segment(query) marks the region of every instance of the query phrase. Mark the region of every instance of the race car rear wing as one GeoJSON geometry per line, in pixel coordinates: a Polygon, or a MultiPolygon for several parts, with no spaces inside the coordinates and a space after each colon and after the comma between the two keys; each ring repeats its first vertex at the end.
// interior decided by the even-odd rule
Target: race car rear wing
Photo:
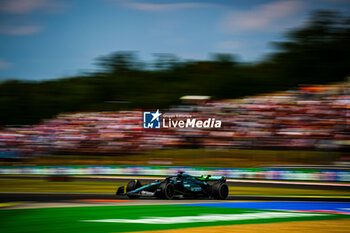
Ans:
{"type": "Polygon", "coordinates": [[[224,182],[226,181],[226,177],[224,176],[215,176],[207,175],[203,176],[203,174],[201,177],[197,178],[198,180],[205,181],[220,181],[224,182]]]}

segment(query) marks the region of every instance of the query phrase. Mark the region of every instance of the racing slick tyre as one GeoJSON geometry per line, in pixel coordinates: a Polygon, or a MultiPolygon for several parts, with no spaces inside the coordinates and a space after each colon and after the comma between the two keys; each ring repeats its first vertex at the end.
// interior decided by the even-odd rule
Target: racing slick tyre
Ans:
{"type": "MultiPolygon", "coordinates": [[[[127,183],[126,191],[129,192],[136,189],[141,187],[142,186],[140,181],[138,180],[131,180],[133,181],[129,181],[128,185],[127,183]]],[[[136,199],[140,197],[138,195],[128,194],[126,195],[131,199],[136,199]]]]}
{"type": "Polygon", "coordinates": [[[218,182],[219,183],[214,183],[211,188],[211,195],[214,199],[221,200],[226,199],[228,197],[229,191],[228,187],[226,183],[222,183],[218,182]]]}
{"type": "Polygon", "coordinates": [[[129,192],[138,188],[142,186],[140,181],[138,180],[132,180],[128,182],[126,189],[127,192],[129,192]]]}
{"type": "Polygon", "coordinates": [[[170,183],[165,182],[161,183],[159,188],[161,189],[159,197],[161,198],[170,200],[173,199],[175,193],[175,189],[173,184],[171,183],[170,183]]]}

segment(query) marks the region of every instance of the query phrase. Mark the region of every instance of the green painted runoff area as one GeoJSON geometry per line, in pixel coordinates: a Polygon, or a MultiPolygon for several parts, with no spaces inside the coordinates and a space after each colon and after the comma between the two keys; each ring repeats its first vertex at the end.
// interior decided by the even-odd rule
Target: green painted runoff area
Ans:
{"type": "Polygon", "coordinates": [[[306,213],[298,213],[305,215],[297,217],[260,219],[238,220],[207,222],[197,222],[166,224],[125,223],[91,222],[84,222],[84,220],[119,219],[137,219],[157,217],[201,216],[212,214],[237,214],[260,213],[264,212],[275,213],[277,212],[290,213],[285,211],[274,211],[232,208],[188,206],[182,205],[160,205],[144,206],[110,206],[88,207],[43,208],[39,209],[6,209],[0,210],[1,233],[24,232],[28,233],[32,232],[59,233],[82,232],[86,233],[93,232],[105,233],[110,232],[150,231],[155,230],[208,226],[259,223],[317,220],[332,219],[349,218],[350,216],[338,214],[319,214],[316,216],[306,216],[306,213]]]}

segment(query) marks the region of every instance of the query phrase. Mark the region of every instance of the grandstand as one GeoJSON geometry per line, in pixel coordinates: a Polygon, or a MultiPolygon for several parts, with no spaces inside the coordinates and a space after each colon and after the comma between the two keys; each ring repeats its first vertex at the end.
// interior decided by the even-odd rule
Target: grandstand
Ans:
{"type": "Polygon", "coordinates": [[[350,90],[348,82],[329,85],[315,86],[302,86],[293,90],[231,100],[208,100],[197,104],[195,112],[183,112],[184,115],[191,115],[196,118],[201,119],[213,118],[222,120],[222,127],[218,129],[210,129],[206,128],[198,129],[190,128],[186,129],[170,128],[151,131],[142,129],[142,111],[95,112],[83,112],[67,114],[60,114],[56,118],[42,121],[40,124],[20,127],[6,127],[0,131],[0,158],[17,158],[51,154],[100,154],[137,153],[149,150],[160,149],[193,148],[240,149],[328,150],[332,151],[348,149],[350,145],[349,122],[350,90]]]}

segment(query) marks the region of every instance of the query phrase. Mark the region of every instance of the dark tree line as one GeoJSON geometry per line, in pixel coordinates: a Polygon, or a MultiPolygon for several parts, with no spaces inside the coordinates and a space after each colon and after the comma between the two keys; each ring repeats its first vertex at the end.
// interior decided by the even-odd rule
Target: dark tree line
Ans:
{"type": "Polygon", "coordinates": [[[274,43],[277,51],[258,63],[252,64],[239,63],[233,54],[215,54],[209,61],[184,61],[171,54],[155,54],[154,69],[149,69],[149,65],[138,60],[136,52],[116,52],[98,59],[97,64],[102,68],[97,72],[78,77],[38,82],[14,81],[7,81],[0,84],[0,125],[21,124],[31,124],[50,117],[62,112],[113,110],[136,108],[161,108],[178,103],[180,97],[184,95],[209,95],[215,98],[234,98],[261,93],[283,90],[302,84],[320,84],[330,82],[343,81],[350,73],[350,17],[346,17],[334,12],[319,11],[312,14],[307,24],[288,33],[284,42],[274,43]]]}

